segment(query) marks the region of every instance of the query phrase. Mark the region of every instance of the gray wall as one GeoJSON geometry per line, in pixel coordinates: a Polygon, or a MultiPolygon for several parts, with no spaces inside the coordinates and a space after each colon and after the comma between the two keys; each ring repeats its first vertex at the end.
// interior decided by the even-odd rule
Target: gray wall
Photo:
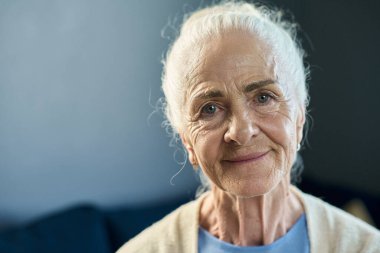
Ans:
{"type": "Polygon", "coordinates": [[[192,193],[198,182],[189,165],[173,180],[174,186],[170,184],[170,179],[181,167],[173,159],[174,149],[169,147],[169,140],[161,126],[162,117],[158,114],[150,115],[154,110],[153,106],[162,95],[160,90],[161,58],[168,45],[168,40],[161,38],[161,30],[168,22],[168,17],[180,17],[184,10],[193,9],[185,1],[171,0],[150,1],[146,0],[72,0],[68,1],[52,0],[0,0],[0,226],[23,222],[57,209],[82,202],[90,202],[106,208],[129,205],[141,205],[192,193]]]}
{"type": "MultiPolygon", "coordinates": [[[[190,197],[198,182],[188,165],[174,180],[174,187],[169,180],[180,168],[173,158],[174,149],[168,147],[169,139],[160,125],[163,118],[156,114],[148,120],[154,104],[162,95],[160,91],[161,58],[168,45],[168,40],[162,39],[160,32],[168,22],[168,17],[182,19],[182,13],[193,9],[202,0],[0,0],[0,227],[24,221],[60,208],[82,202],[90,202],[105,208],[121,206],[142,205],[186,195],[190,197]]],[[[310,144],[302,153],[305,164],[304,178],[380,196],[378,180],[380,176],[378,151],[380,115],[378,60],[380,54],[379,1],[331,0],[274,0],[268,1],[293,12],[304,31],[303,43],[309,55],[307,60],[313,70],[310,83],[311,103],[310,110],[315,123],[309,136],[310,144]]]]}

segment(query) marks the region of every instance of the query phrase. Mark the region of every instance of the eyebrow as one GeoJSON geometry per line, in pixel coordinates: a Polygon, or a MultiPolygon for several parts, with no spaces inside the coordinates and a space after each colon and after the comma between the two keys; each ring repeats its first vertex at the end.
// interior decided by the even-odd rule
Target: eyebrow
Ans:
{"type": "Polygon", "coordinates": [[[223,95],[221,91],[215,90],[217,91],[208,91],[197,96],[195,97],[198,99],[207,99],[214,98],[223,97],[223,95]]]}
{"type": "Polygon", "coordinates": [[[271,84],[275,84],[277,82],[271,79],[265,79],[267,80],[262,80],[255,82],[253,82],[249,84],[244,88],[244,92],[247,93],[248,93],[254,90],[267,85],[271,84]]]}

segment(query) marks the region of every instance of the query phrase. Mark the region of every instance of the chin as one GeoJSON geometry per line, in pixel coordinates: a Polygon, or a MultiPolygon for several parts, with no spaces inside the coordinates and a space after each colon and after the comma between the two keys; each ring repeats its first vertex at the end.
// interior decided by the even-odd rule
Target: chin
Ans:
{"type": "Polygon", "coordinates": [[[236,182],[232,182],[227,185],[224,186],[224,190],[229,193],[239,197],[246,198],[250,198],[255,197],[262,196],[268,193],[269,193],[278,186],[281,180],[282,179],[277,177],[275,178],[258,179],[250,180],[237,180],[236,182]]]}

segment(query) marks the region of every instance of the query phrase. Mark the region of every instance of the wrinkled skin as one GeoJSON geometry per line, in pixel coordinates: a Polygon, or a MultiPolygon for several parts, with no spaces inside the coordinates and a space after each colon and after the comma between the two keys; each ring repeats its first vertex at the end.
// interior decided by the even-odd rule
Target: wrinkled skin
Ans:
{"type": "Polygon", "coordinates": [[[220,239],[238,245],[257,245],[268,244],[285,234],[303,212],[303,208],[299,200],[289,191],[290,181],[290,171],[296,154],[297,144],[301,142],[304,122],[304,108],[296,102],[294,91],[288,84],[278,83],[275,71],[275,58],[272,48],[253,35],[240,31],[231,31],[223,35],[204,41],[200,50],[199,59],[192,73],[184,103],[184,125],[181,132],[181,138],[188,152],[190,161],[195,167],[199,165],[212,184],[212,191],[205,199],[202,205],[200,219],[201,226],[220,239]]]}

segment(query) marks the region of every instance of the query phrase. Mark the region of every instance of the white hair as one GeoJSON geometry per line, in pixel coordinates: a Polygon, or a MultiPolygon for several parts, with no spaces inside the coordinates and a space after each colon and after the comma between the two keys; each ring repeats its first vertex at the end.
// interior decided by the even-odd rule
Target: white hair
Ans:
{"type": "MultiPolygon", "coordinates": [[[[296,36],[297,24],[283,19],[283,11],[271,9],[263,5],[232,1],[223,1],[222,3],[201,9],[185,16],[179,35],[175,40],[163,61],[162,88],[165,95],[164,112],[167,119],[166,125],[171,128],[172,141],[178,142],[178,133],[184,132],[184,103],[186,99],[186,91],[191,80],[192,73],[197,67],[197,54],[202,48],[202,44],[206,43],[208,39],[221,35],[228,36],[228,32],[232,30],[243,31],[252,34],[267,44],[272,50],[274,61],[274,70],[278,82],[294,88],[295,97],[299,105],[306,109],[309,102],[308,91],[306,81],[310,72],[304,65],[303,61],[305,54],[297,40],[296,36]]],[[[297,166],[297,161],[293,164],[297,166]]]]}
{"type": "Polygon", "coordinates": [[[279,83],[287,84],[287,87],[294,87],[295,92],[298,103],[306,108],[309,101],[306,82],[309,72],[303,65],[304,51],[300,46],[296,38],[296,24],[286,21],[282,19],[283,13],[277,10],[272,10],[265,6],[256,6],[253,4],[240,2],[228,1],[220,4],[204,8],[193,13],[185,17],[179,35],[166,55],[166,60],[163,61],[164,67],[162,78],[162,88],[164,92],[166,100],[165,108],[165,114],[173,130],[174,134],[179,133],[183,127],[184,104],[187,86],[192,72],[196,67],[197,59],[196,55],[197,49],[201,48],[206,39],[220,35],[232,30],[241,30],[253,34],[266,43],[271,47],[274,57],[275,67],[274,71],[279,83]]]}

